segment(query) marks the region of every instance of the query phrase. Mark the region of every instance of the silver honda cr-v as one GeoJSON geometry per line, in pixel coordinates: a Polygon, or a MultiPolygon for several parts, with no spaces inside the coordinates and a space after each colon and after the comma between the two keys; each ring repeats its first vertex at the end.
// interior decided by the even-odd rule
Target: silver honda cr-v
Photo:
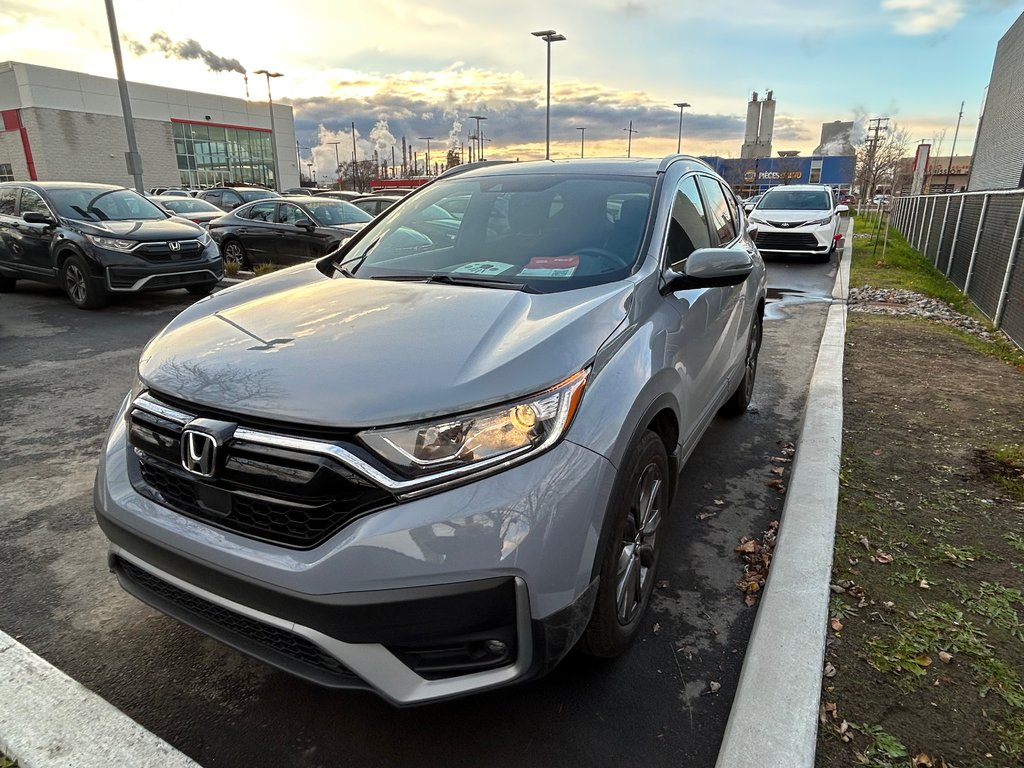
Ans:
{"type": "Polygon", "coordinates": [[[99,467],[94,497],[99,522],[110,541],[109,563],[125,589],[148,604],[268,663],[327,687],[372,689],[397,705],[425,702],[525,680],[547,671],[574,646],[599,657],[621,653],[636,634],[653,589],[665,521],[681,466],[717,412],[745,412],[753,387],[765,299],[765,271],[730,188],[701,161],[673,155],[662,160],[591,160],[498,164],[456,169],[411,195],[326,258],[228,288],[188,308],[148,344],[141,357],[137,380],[112,424],[99,467]]]}

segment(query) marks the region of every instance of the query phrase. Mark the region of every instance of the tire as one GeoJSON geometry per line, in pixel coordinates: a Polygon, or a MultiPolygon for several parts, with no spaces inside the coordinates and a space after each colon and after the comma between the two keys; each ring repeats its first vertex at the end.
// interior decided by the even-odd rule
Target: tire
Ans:
{"type": "Polygon", "coordinates": [[[14,292],[16,285],[17,279],[0,275],[0,293],[9,293],[14,292]]]}
{"type": "Polygon", "coordinates": [[[639,631],[655,582],[655,574],[660,552],[659,528],[668,513],[670,483],[668,458],[664,444],[658,435],[648,429],[631,447],[617,477],[609,509],[611,532],[600,554],[599,586],[591,619],[579,642],[579,649],[585,654],[600,658],[612,658],[625,651],[639,631]]]}
{"type": "Polygon", "coordinates": [[[755,313],[748,340],[744,361],[744,374],[736,389],[720,410],[723,415],[732,416],[738,416],[744,414],[750,402],[756,376],[757,360],[763,336],[763,321],[759,313],[755,313]]]}
{"type": "Polygon", "coordinates": [[[189,294],[193,296],[202,297],[209,295],[213,290],[216,284],[217,283],[211,282],[189,286],[186,289],[189,294]]]}
{"type": "Polygon", "coordinates": [[[77,254],[72,254],[63,261],[60,271],[61,284],[69,298],[75,306],[81,309],[95,309],[105,306],[109,300],[106,291],[96,285],[94,281],[90,279],[88,269],[84,258],[77,254]]]}
{"type": "Polygon", "coordinates": [[[243,245],[237,239],[231,238],[224,242],[222,250],[222,256],[225,263],[229,262],[238,264],[240,268],[251,269],[251,265],[249,261],[247,253],[243,245]]]}

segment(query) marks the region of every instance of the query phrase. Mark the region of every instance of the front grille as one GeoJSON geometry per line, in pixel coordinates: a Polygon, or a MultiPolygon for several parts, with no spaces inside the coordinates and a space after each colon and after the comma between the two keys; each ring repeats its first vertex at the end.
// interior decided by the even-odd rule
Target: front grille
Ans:
{"type": "MultiPolygon", "coordinates": [[[[216,279],[212,272],[204,269],[155,275],[141,285],[141,289],[166,288],[189,286],[216,279]]],[[[139,281],[154,275],[154,269],[131,267],[107,267],[107,279],[111,288],[117,290],[128,290],[134,288],[139,281]]]]}
{"type": "Polygon", "coordinates": [[[181,425],[137,408],[129,413],[129,441],[133,448],[129,460],[133,485],[141,494],[181,514],[251,538],[295,548],[316,547],[353,519],[395,504],[394,496],[326,457],[232,439],[223,446],[215,478],[203,478],[188,472],[181,465],[181,425]]]}
{"type": "Polygon", "coordinates": [[[778,228],[796,228],[804,225],[807,221],[781,222],[769,221],[767,222],[772,226],[778,228]]]}
{"type": "Polygon", "coordinates": [[[792,251],[825,250],[827,246],[821,246],[815,236],[810,233],[792,233],[759,231],[756,237],[756,243],[759,249],[767,250],[792,251]]]}
{"type": "Polygon", "coordinates": [[[177,241],[179,250],[172,250],[167,242],[153,242],[143,243],[134,250],[134,254],[149,261],[158,263],[177,262],[198,259],[205,248],[196,240],[177,241]]]}
{"type": "Polygon", "coordinates": [[[256,656],[274,662],[273,655],[282,656],[295,664],[313,671],[315,677],[326,677],[340,683],[359,682],[358,678],[335,658],[305,638],[232,611],[177,587],[119,557],[115,563],[123,577],[165,603],[169,603],[177,609],[171,615],[185,613],[180,618],[188,623],[190,619],[212,624],[230,636],[220,638],[239,646],[256,656]],[[267,651],[272,655],[267,659],[267,651]]]}

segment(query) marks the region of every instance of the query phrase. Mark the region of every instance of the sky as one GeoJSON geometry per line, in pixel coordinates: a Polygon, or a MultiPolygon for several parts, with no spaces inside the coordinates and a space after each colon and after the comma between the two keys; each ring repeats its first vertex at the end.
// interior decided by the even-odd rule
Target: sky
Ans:
{"type": "MultiPolygon", "coordinates": [[[[855,121],[860,139],[867,119],[881,116],[908,132],[911,142],[933,141],[933,155],[949,153],[961,100],[966,103],[955,153],[969,154],[998,40],[1022,12],[1020,0],[724,0],[526,0],[502,5],[443,0],[379,0],[373,3],[308,0],[292,5],[277,0],[160,6],[141,0],[114,0],[128,80],[245,98],[245,69],[251,99],[266,100],[266,81],[251,72],[262,68],[284,73],[272,82],[275,102],[292,104],[303,161],[311,156],[324,178],[333,176],[336,140],[351,147],[350,125],[354,122],[360,155],[387,155],[403,136],[422,154],[429,135],[435,160],[450,145],[465,144],[476,123],[467,116],[483,114],[486,158],[542,159],[545,151],[546,44],[529,33],[553,28],[568,39],[551,44],[551,157],[576,157],[582,148],[587,156],[625,156],[630,120],[632,156],[660,156],[676,150],[680,111],[673,103],[687,102],[682,125],[683,152],[738,158],[749,94],[772,89],[777,103],[773,149],[810,153],[818,143],[822,122],[855,121]]],[[[5,0],[0,7],[0,58],[115,76],[104,3],[97,0],[5,0]]]]}

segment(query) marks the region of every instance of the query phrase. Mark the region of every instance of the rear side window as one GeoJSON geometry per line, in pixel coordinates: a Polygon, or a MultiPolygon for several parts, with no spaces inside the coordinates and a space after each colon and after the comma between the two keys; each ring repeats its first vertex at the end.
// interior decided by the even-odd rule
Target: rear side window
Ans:
{"type": "Polygon", "coordinates": [[[711,224],[712,240],[712,246],[725,245],[732,242],[736,237],[736,225],[724,193],[719,183],[715,180],[708,177],[700,176],[701,187],[704,194],[711,224]]]}
{"type": "Polygon", "coordinates": [[[275,203],[271,202],[259,203],[250,206],[236,215],[241,217],[256,221],[269,222],[274,222],[274,215],[275,203]]]}
{"type": "Polygon", "coordinates": [[[705,209],[694,177],[690,176],[682,180],[677,188],[673,202],[666,247],[668,263],[678,272],[687,257],[696,250],[710,246],[710,240],[705,209]]]}
{"type": "Polygon", "coordinates": [[[309,221],[309,217],[298,206],[290,204],[280,204],[278,211],[278,222],[286,224],[295,224],[301,221],[309,221]]]}
{"type": "Polygon", "coordinates": [[[212,204],[220,206],[221,202],[222,193],[219,191],[212,191],[204,194],[203,199],[207,200],[212,204]]]}
{"type": "Polygon", "coordinates": [[[4,215],[13,216],[15,212],[15,203],[17,192],[17,188],[8,188],[0,189],[0,215],[4,215]]]}

